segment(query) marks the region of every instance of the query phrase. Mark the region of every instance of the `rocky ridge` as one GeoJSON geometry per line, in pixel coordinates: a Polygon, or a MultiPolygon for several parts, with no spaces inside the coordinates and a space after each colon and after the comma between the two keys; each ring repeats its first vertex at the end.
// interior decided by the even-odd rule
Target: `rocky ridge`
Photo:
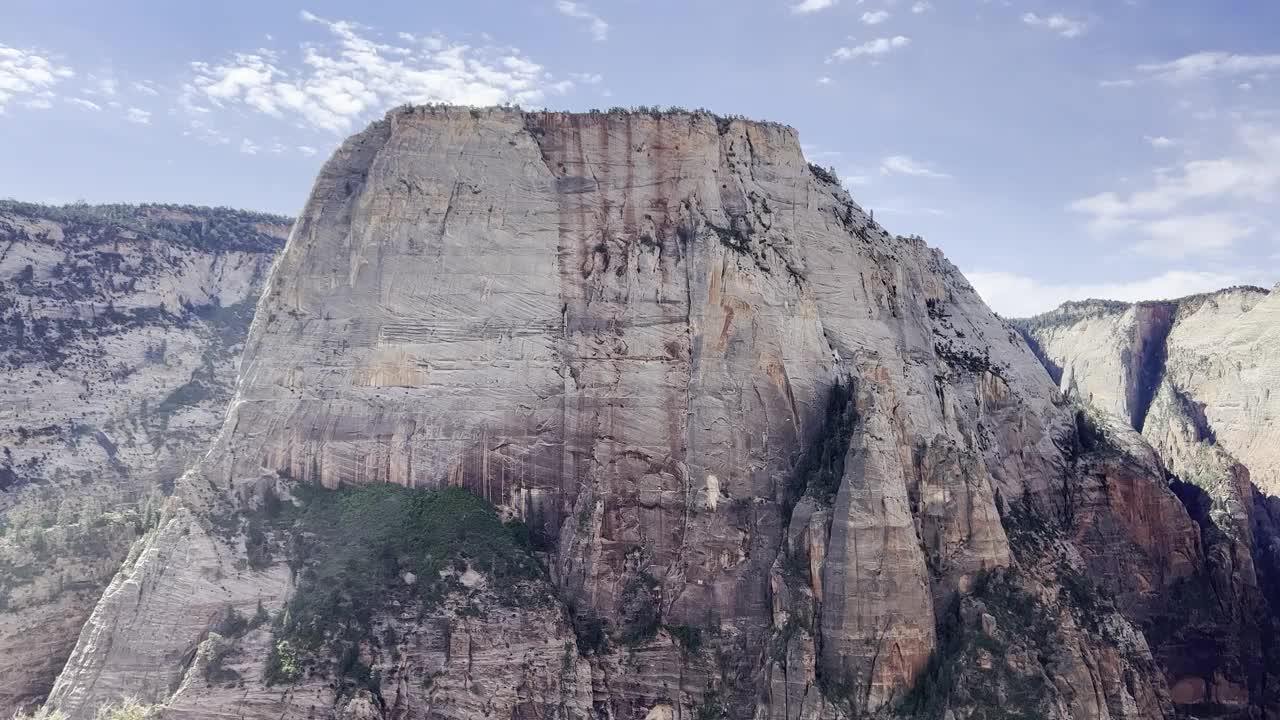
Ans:
{"type": "MultiPolygon", "coordinates": [[[[1209,601],[1233,606],[1235,631],[1224,636],[1221,627],[1210,620],[1178,647],[1185,667],[1203,664],[1205,655],[1242,667],[1260,657],[1270,669],[1280,657],[1279,595],[1275,579],[1280,573],[1280,541],[1275,522],[1280,473],[1276,448],[1280,407],[1272,394],[1280,379],[1280,293],[1254,287],[1241,287],[1175,300],[1131,304],[1099,301],[1070,303],[1050,313],[1016,322],[1064,393],[1130,424],[1158,453],[1174,489],[1201,530],[1214,594],[1208,598],[1180,597],[1180,601],[1203,608],[1209,601]]],[[[1243,695],[1242,689],[1214,676],[1188,679],[1173,686],[1174,696],[1186,705],[1243,695]]],[[[1274,698],[1277,680],[1273,668],[1252,681],[1274,698]]]]}
{"type": "Polygon", "coordinates": [[[136,538],[158,518],[163,498],[219,425],[235,379],[235,362],[268,270],[289,229],[287,219],[235,211],[172,206],[45,206],[0,201],[0,363],[6,378],[0,386],[0,640],[0,716],[43,699],[73,647],[85,620],[136,538]]]}
{"type": "Polygon", "coordinates": [[[102,596],[48,702],[76,719],[130,694],[181,718],[472,718],[773,718],[922,717],[1165,718],[1188,708],[1222,714],[1276,711],[1258,658],[1206,654],[1178,663],[1206,627],[1236,633],[1242,600],[1231,594],[1189,607],[1183,598],[1213,596],[1218,547],[1166,481],[1164,460],[1128,424],[1076,407],[1059,392],[1017,330],[991,313],[956,269],[918,238],[894,237],[870,220],[828,173],[806,164],[792,128],[692,112],[562,114],[410,106],[393,112],[344,144],[325,166],[258,306],[228,414],[215,439],[102,596]],[[493,531],[465,549],[428,537],[409,546],[380,525],[437,528],[440,509],[460,500],[459,487],[497,508],[471,517],[493,531]],[[384,482],[405,488],[389,503],[384,482]]]}

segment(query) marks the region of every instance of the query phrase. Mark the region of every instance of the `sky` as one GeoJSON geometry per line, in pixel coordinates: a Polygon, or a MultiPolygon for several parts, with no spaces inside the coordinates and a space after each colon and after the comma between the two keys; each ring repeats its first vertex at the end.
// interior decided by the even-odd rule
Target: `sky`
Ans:
{"type": "Polygon", "coordinates": [[[169,202],[230,206],[294,215],[300,210],[319,166],[342,140],[397,104],[435,102],[575,110],[639,105],[682,106],[781,122],[797,127],[809,161],[834,168],[853,197],[894,234],[918,234],[947,254],[999,314],[1022,317],[1086,296],[1128,300],[1174,297],[1237,284],[1274,285],[1280,278],[1280,6],[1275,0],[376,0],[186,0],[0,0],[0,196],[39,202],[169,202]]]}

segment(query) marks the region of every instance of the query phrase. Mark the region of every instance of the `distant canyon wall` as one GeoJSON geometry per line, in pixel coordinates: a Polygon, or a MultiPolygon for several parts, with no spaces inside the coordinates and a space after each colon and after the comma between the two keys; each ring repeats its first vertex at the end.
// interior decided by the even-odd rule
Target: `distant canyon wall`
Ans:
{"type": "Polygon", "coordinates": [[[0,202],[0,362],[5,378],[0,390],[0,585],[0,716],[44,698],[74,645],[85,620],[134,541],[159,512],[176,479],[204,448],[220,423],[234,383],[238,355],[271,264],[289,231],[287,219],[234,211],[170,206],[49,206],[0,202]]]}

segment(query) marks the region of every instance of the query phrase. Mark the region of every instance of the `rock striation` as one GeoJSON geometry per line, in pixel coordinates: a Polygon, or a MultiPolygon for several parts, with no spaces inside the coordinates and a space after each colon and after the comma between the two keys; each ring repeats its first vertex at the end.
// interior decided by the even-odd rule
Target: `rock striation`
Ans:
{"type": "Polygon", "coordinates": [[[0,363],[6,380],[0,384],[0,655],[0,715],[8,717],[21,706],[43,700],[75,643],[81,627],[138,535],[159,515],[161,500],[218,427],[235,378],[235,361],[270,265],[289,230],[284,218],[223,210],[169,206],[48,206],[0,202],[0,363]]]}
{"type": "MultiPolygon", "coordinates": [[[[1149,629],[1186,619],[1172,592],[1211,593],[1209,541],[1167,482],[1161,457],[1129,426],[1082,410],[1063,396],[1015,328],[991,313],[956,269],[920,239],[889,235],[853,202],[830,173],[805,163],[793,128],[693,112],[526,113],[516,109],[402,107],[346,142],[326,164],[260,299],[224,425],[98,602],[48,701],[75,719],[131,695],[182,718],[774,718],[924,717],[1165,718],[1192,700],[1168,637],[1149,629]],[[441,503],[439,488],[465,488],[512,521],[545,575],[516,585],[479,551],[449,555],[449,564],[408,565],[422,545],[376,553],[376,590],[325,573],[331,555],[304,554],[335,527],[356,527],[347,545],[359,548],[402,504],[371,511],[353,497],[387,482],[441,503]],[[326,492],[345,493],[332,526],[290,526],[278,519],[309,514],[326,492]],[[311,598],[368,611],[324,616],[311,598]],[[332,658],[304,658],[303,647],[341,648],[332,658]]],[[[1265,707],[1250,665],[1216,657],[1201,669],[1217,694],[1193,701],[1247,712],[1265,707]]],[[[1126,389],[1115,397],[1127,409],[1147,401],[1126,389]]],[[[1234,628],[1213,607],[1199,620],[1234,628]]]]}
{"type": "Polygon", "coordinates": [[[1133,304],[1098,301],[1070,303],[1050,313],[1017,323],[1065,392],[1133,426],[1160,456],[1174,489],[1200,528],[1213,595],[1207,598],[1181,587],[1175,601],[1193,609],[1180,639],[1170,642],[1167,663],[1179,677],[1171,684],[1175,700],[1185,705],[1212,703],[1239,707],[1260,696],[1274,706],[1279,599],[1273,580],[1277,573],[1272,495],[1280,489],[1276,445],[1280,408],[1273,396],[1280,374],[1275,349],[1280,346],[1280,295],[1260,288],[1244,287],[1176,300],[1133,304]],[[1206,607],[1226,606],[1229,623],[1204,617],[1206,607]],[[1233,667],[1232,673],[1205,673],[1205,667],[1233,667]]]}
{"type": "MultiPolygon", "coordinates": [[[[1280,295],[1256,287],[1241,287],[1179,300],[1132,304],[1098,301],[1071,302],[1054,311],[1020,323],[1039,348],[1062,390],[1124,419],[1142,433],[1150,415],[1165,417],[1171,410],[1152,405],[1181,406],[1172,411],[1190,422],[1197,441],[1210,440],[1249,468],[1254,482],[1267,493],[1280,493],[1280,431],[1276,421],[1280,416],[1280,401],[1272,391],[1280,380],[1280,364],[1274,360],[1280,340],[1280,295]]],[[[1159,434],[1146,433],[1159,446],[1159,434]]]]}

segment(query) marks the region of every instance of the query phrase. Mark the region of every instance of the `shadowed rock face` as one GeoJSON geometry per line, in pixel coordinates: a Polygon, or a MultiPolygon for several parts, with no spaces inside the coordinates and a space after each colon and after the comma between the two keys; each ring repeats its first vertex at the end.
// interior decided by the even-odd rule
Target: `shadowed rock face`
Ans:
{"type": "Polygon", "coordinates": [[[1165,485],[1159,460],[1124,428],[1085,431],[1017,332],[990,312],[955,268],[917,238],[891,237],[804,158],[791,128],[693,113],[561,114],[405,107],[349,140],[325,166],[259,304],[227,419],[205,458],[180,480],[176,501],[103,595],[50,699],[76,718],[126,693],[165,704],[176,718],[293,717],[835,718],[916,707],[980,718],[992,707],[1052,718],[1158,718],[1172,713],[1168,686],[1135,625],[1167,587],[1194,577],[1204,563],[1196,525],[1165,485]],[[252,525],[259,509],[305,484],[335,487],[383,482],[421,488],[462,486],[525,523],[553,548],[544,558],[557,596],[551,606],[512,607],[454,594],[425,616],[406,606],[372,619],[391,639],[359,650],[371,679],[355,689],[320,674],[270,686],[262,672],[276,640],[269,625],[211,641],[210,628],[230,609],[276,613],[294,590],[285,536],[252,525]],[[1072,581],[1103,566],[1114,604],[1072,581]],[[210,681],[214,654],[236,681],[210,681]],[[945,676],[929,658],[965,659],[945,676]],[[1120,556],[1100,554],[1098,536],[1120,556]],[[609,642],[587,631],[601,622],[609,642]]]}
{"type": "Polygon", "coordinates": [[[0,201],[0,453],[0,640],[0,717],[43,699],[74,646],[81,627],[150,515],[155,517],[176,476],[197,457],[219,425],[235,379],[235,362],[268,270],[290,227],[286,218],[220,209],[168,206],[45,206],[0,201]]]}
{"type": "Polygon", "coordinates": [[[1251,704],[1275,708],[1277,678],[1274,671],[1279,634],[1277,597],[1270,579],[1276,576],[1275,535],[1267,495],[1276,492],[1280,460],[1276,450],[1280,413],[1274,391],[1280,378],[1280,363],[1274,350],[1280,340],[1278,295],[1259,288],[1232,288],[1221,292],[1158,303],[1075,303],[1018,324],[1040,347],[1051,373],[1060,369],[1063,391],[1129,422],[1154,449],[1173,478],[1173,487],[1198,527],[1206,560],[1199,572],[1208,583],[1182,584],[1152,607],[1147,636],[1167,668],[1174,701],[1188,706],[1239,708],[1251,704]],[[1144,401],[1131,403],[1135,388],[1144,401]]]}

